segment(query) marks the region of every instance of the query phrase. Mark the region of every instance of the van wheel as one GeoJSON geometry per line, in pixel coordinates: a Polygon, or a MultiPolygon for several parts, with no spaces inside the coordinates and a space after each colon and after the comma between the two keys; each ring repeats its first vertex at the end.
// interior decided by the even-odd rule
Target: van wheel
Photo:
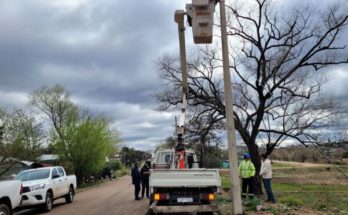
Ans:
{"type": "Polygon", "coordinates": [[[52,191],[51,193],[50,191],[46,193],[46,200],[43,206],[44,211],[48,212],[52,210],[53,206],[53,196],[52,191]]]}
{"type": "Polygon", "coordinates": [[[65,199],[66,203],[72,203],[74,199],[74,190],[71,186],[69,189],[69,193],[65,196],[65,199]]]}
{"type": "Polygon", "coordinates": [[[8,205],[4,204],[0,204],[0,215],[12,215],[12,212],[8,205]]]}

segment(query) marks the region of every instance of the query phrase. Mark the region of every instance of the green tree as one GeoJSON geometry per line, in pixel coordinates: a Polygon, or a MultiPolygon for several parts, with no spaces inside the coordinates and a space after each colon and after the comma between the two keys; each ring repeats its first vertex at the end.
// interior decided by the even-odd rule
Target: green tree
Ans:
{"type": "Polygon", "coordinates": [[[33,92],[30,97],[30,104],[42,113],[46,115],[51,128],[50,140],[53,151],[58,154],[62,162],[72,171],[77,175],[78,182],[81,183],[86,175],[100,171],[104,167],[107,157],[113,154],[117,148],[117,144],[119,140],[118,132],[110,131],[109,122],[106,118],[100,117],[94,117],[87,111],[83,111],[70,100],[70,93],[61,86],[57,85],[51,88],[44,87],[33,92]]]}
{"type": "Polygon", "coordinates": [[[82,183],[83,177],[91,173],[94,173],[102,170],[106,163],[108,157],[114,153],[115,147],[111,130],[110,131],[108,121],[102,118],[97,118],[89,117],[76,124],[68,126],[66,130],[66,138],[65,143],[59,141],[55,144],[57,152],[61,159],[69,162],[73,165],[73,169],[78,179],[78,183],[82,183]]]}
{"type": "Polygon", "coordinates": [[[133,165],[135,163],[143,161],[148,159],[151,158],[151,154],[147,152],[142,151],[127,147],[122,147],[120,154],[122,163],[129,167],[133,165]]]}
{"type": "Polygon", "coordinates": [[[2,135],[0,143],[0,156],[4,159],[9,157],[14,158],[21,160],[34,160],[42,154],[42,147],[44,135],[42,124],[38,122],[31,114],[26,112],[21,109],[18,109],[11,111],[0,110],[0,118],[2,119],[3,123],[2,135]]]}

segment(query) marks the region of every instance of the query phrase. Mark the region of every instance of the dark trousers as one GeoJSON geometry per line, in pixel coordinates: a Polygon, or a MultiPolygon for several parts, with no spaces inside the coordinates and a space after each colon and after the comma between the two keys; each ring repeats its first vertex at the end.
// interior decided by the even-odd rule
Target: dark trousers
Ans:
{"type": "Polygon", "coordinates": [[[142,181],[142,197],[143,199],[144,195],[146,189],[146,197],[149,198],[149,181],[147,180],[148,181],[144,180],[146,181],[142,181]]]}
{"type": "Polygon", "coordinates": [[[253,177],[249,178],[242,178],[242,198],[247,198],[245,197],[249,195],[252,199],[254,195],[253,182],[253,177]]]}
{"type": "Polygon", "coordinates": [[[139,198],[140,187],[140,183],[136,183],[134,184],[135,190],[135,194],[134,192],[136,200],[138,198],[139,198]]]}
{"type": "Polygon", "coordinates": [[[275,203],[275,199],[272,191],[271,184],[271,179],[263,179],[264,187],[266,191],[267,195],[268,196],[267,201],[271,201],[271,202],[275,203]]]}

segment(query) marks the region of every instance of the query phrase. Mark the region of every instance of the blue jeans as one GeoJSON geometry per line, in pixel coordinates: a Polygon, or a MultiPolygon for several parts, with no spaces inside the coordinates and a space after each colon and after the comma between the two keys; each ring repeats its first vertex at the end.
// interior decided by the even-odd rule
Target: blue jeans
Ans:
{"type": "Polygon", "coordinates": [[[263,179],[264,185],[264,187],[266,191],[268,198],[267,200],[272,202],[275,203],[275,199],[272,191],[271,184],[271,179],[263,179]]]}

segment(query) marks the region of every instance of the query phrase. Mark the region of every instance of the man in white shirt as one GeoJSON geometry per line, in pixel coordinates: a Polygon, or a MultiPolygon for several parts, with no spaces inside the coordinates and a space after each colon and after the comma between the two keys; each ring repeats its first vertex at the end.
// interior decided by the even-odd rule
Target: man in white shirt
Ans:
{"type": "Polygon", "coordinates": [[[269,202],[275,203],[275,199],[272,191],[271,184],[272,173],[271,162],[268,158],[267,160],[267,156],[266,154],[262,154],[261,157],[262,162],[261,167],[260,174],[263,178],[264,187],[267,193],[268,198],[267,199],[268,203],[269,202]]]}

